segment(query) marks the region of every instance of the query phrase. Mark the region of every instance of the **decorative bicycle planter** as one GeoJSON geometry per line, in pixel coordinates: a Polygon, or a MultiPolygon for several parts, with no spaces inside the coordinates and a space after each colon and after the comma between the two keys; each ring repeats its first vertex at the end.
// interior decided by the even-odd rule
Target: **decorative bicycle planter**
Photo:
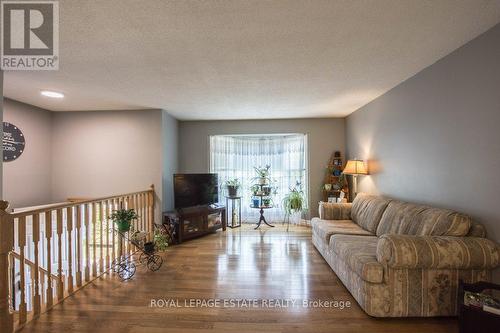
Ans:
{"type": "Polygon", "coordinates": [[[145,242],[142,240],[133,239],[129,237],[128,233],[117,231],[116,231],[121,239],[135,246],[140,254],[138,261],[133,260],[132,256],[137,253],[137,251],[129,255],[125,255],[112,261],[112,267],[113,271],[118,274],[118,275],[122,281],[128,280],[134,276],[137,266],[144,265],[151,271],[157,271],[162,266],[163,260],[161,256],[157,254],[154,242],[145,242]]]}

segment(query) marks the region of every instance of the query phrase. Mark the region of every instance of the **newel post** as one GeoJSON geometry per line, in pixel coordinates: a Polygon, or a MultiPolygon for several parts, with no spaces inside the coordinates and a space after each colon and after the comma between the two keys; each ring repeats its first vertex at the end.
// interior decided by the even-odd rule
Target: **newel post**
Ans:
{"type": "Polygon", "coordinates": [[[0,331],[3,332],[9,333],[13,332],[13,316],[10,311],[9,300],[9,253],[13,250],[14,238],[13,220],[7,210],[9,206],[8,202],[0,200],[0,331]]]}
{"type": "Polygon", "coordinates": [[[150,205],[149,220],[151,224],[150,227],[151,228],[150,230],[154,231],[154,227],[155,223],[154,221],[155,217],[155,188],[154,184],[151,184],[150,189],[151,190],[150,197],[150,205]]]}

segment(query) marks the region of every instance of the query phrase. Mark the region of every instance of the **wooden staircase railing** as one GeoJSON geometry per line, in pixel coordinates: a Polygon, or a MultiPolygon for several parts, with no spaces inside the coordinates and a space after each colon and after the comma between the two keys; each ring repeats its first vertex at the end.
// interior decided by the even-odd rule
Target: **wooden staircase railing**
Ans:
{"type": "Polygon", "coordinates": [[[149,190],[89,200],[85,199],[12,213],[8,211],[9,204],[5,201],[0,201],[0,333],[11,333],[21,328],[30,320],[36,317],[109,270],[113,260],[126,253],[130,253],[133,249],[126,246],[122,248],[119,239],[108,216],[115,210],[121,207],[128,209],[135,208],[140,218],[133,223],[136,230],[143,230],[149,233],[153,232],[155,200],[154,187],[149,190]]]}

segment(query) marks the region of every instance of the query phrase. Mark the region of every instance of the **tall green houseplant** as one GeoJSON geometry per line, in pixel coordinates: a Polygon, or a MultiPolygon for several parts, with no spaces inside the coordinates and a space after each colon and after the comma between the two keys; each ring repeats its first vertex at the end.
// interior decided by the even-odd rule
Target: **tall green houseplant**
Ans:
{"type": "Polygon", "coordinates": [[[302,184],[297,180],[295,187],[291,188],[289,193],[284,197],[283,201],[283,205],[285,212],[285,219],[289,219],[292,214],[296,213],[300,213],[306,210],[306,206],[305,197],[304,193],[302,189],[302,184]]]}

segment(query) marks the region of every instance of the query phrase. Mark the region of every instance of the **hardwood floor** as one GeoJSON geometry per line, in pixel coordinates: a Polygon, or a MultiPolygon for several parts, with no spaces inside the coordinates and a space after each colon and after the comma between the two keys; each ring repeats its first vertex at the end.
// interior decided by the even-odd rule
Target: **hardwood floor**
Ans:
{"type": "Polygon", "coordinates": [[[288,232],[281,226],[272,229],[265,226],[256,232],[248,225],[240,228],[214,234],[171,247],[164,255],[165,262],[158,272],[150,272],[144,267],[139,267],[133,279],[127,282],[119,282],[115,275],[107,275],[90,285],[26,326],[22,332],[199,332],[205,331],[218,332],[432,332],[457,332],[457,324],[454,318],[438,318],[374,319],[364,313],[311,243],[310,228],[295,226],[288,232]],[[350,301],[351,308],[310,308],[302,306],[302,300],[350,301]],[[216,308],[184,307],[185,300],[189,303],[190,299],[217,299],[222,303],[216,308]],[[258,308],[223,307],[223,301],[228,302],[232,299],[258,299],[258,308]],[[283,302],[292,299],[297,300],[297,305],[289,308],[265,307],[265,300],[279,300],[283,302]],[[179,307],[150,307],[152,298],[159,306],[164,304],[158,299],[179,301],[179,307]]]}

